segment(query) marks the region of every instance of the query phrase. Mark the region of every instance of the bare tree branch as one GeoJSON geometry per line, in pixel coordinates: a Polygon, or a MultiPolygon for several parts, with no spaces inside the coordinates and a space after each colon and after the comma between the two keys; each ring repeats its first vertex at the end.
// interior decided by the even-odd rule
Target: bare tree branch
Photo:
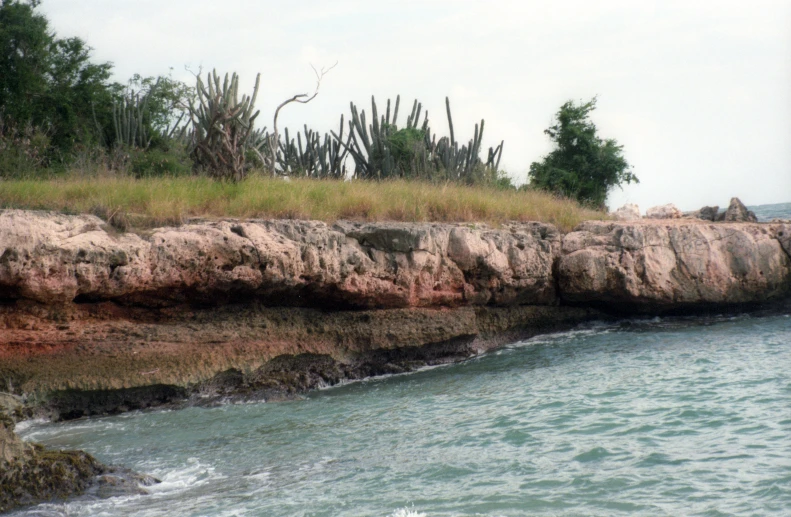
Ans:
{"type": "Polygon", "coordinates": [[[338,65],[337,60],[333,65],[328,68],[322,67],[320,71],[315,68],[312,64],[310,65],[313,70],[316,77],[316,84],[315,89],[312,95],[305,93],[301,94],[297,94],[281,103],[275,110],[273,121],[273,133],[270,138],[269,146],[271,155],[270,172],[273,177],[276,173],[277,152],[279,140],[279,134],[277,126],[277,122],[280,110],[287,105],[294,102],[306,104],[313,100],[318,94],[323,77],[330,71],[338,65]]]}

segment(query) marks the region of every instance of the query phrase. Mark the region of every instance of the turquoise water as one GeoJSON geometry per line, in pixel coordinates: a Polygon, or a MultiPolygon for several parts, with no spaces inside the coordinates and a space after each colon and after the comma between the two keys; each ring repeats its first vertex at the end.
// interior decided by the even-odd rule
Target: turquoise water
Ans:
{"type": "Polygon", "coordinates": [[[300,401],[146,412],[56,424],[26,423],[22,435],[55,447],[87,449],[102,460],[153,474],[164,480],[149,495],[42,505],[14,514],[33,516],[447,516],[654,516],[791,515],[791,315],[633,321],[615,325],[593,325],[570,332],[540,337],[458,364],[405,375],[366,381],[317,392],[300,401]]]}

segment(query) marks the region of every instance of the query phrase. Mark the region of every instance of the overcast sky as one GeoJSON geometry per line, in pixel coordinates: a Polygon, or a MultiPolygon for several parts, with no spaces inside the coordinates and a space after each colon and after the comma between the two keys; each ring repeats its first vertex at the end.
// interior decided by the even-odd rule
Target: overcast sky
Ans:
{"type": "Polygon", "coordinates": [[[602,137],[618,140],[641,183],[612,192],[608,204],[614,208],[626,202],[637,202],[643,211],[653,205],[675,202],[683,211],[715,204],[726,207],[731,196],[738,196],[747,204],[791,202],[791,2],[784,0],[545,1],[403,0],[263,1],[239,0],[44,0],[41,6],[59,37],[80,36],[93,46],[96,59],[115,63],[116,80],[124,81],[134,73],[159,76],[173,68],[173,77],[193,81],[184,68],[239,72],[244,90],[251,91],[257,72],[263,75],[258,105],[268,126],[277,103],[294,94],[311,91],[315,82],[310,65],[339,65],[324,78],[319,96],[310,104],[289,106],[281,112],[280,127],[301,128],[304,123],[322,132],[336,127],[352,101],[369,112],[372,93],[383,107],[387,98],[401,94],[402,114],[416,96],[428,109],[434,131],[447,135],[444,98],[450,96],[456,138],[471,139],[475,122],[486,119],[485,146],[505,141],[502,166],[518,182],[525,182],[528,167],[552,148],[542,131],[551,124],[554,113],[565,100],[599,99],[593,118],[602,137]]]}

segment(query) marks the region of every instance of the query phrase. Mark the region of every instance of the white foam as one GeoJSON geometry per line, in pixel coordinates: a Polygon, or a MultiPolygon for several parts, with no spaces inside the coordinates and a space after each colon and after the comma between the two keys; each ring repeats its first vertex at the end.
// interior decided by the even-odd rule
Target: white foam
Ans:
{"type": "Polygon", "coordinates": [[[391,514],[387,517],[427,517],[427,514],[420,512],[415,511],[414,508],[409,508],[405,507],[397,509],[391,514]]]}
{"type": "Polygon", "coordinates": [[[217,473],[213,467],[202,464],[197,458],[189,458],[187,461],[188,465],[183,468],[163,471],[154,470],[151,474],[162,482],[145,488],[153,495],[160,494],[167,494],[200,486],[226,477],[217,473]]]}
{"type": "Polygon", "coordinates": [[[33,427],[36,427],[45,424],[49,423],[49,420],[42,418],[37,418],[35,419],[31,419],[18,422],[15,425],[15,432],[20,435],[24,433],[33,427]]]}

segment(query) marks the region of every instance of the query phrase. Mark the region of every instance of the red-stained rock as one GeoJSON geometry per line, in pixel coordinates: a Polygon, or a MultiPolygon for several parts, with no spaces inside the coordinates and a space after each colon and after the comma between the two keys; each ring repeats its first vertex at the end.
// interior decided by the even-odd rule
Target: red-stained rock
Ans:
{"type": "Polygon", "coordinates": [[[89,215],[69,216],[43,212],[0,210],[0,298],[33,300],[43,303],[112,300],[150,306],[179,302],[226,303],[239,297],[271,299],[274,303],[329,307],[339,303],[352,307],[383,308],[478,304],[552,303],[557,299],[551,269],[560,245],[560,234],[550,225],[534,223],[516,224],[499,230],[447,224],[340,223],[333,226],[313,221],[230,221],[208,222],[154,230],[146,236],[108,232],[100,219],[89,215]]]}

